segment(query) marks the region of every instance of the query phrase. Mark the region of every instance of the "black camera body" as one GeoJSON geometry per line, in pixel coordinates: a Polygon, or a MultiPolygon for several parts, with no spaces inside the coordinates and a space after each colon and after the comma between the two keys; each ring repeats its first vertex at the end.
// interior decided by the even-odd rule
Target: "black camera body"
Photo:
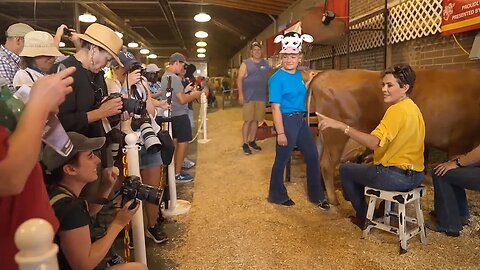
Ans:
{"type": "Polygon", "coordinates": [[[140,70],[140,72],[141,76],[146,77],[147,73],[145,68],[144,68],[140,65],[135,64],[135,65],[132,66],[128,71],[128,73],[132,73],[133,72],[136,70],[140,70]]]}
{"type": "Polygon", "coordinates": [[[134,114],[141,115],[146,113],[146,102],[141,100],[127,98],[123,98],[121,93],[110,93],[112,94],[108,95],[104,102],[113,99],[121,97],[123,105],[122,110],[122,111],[126,111],[134,114]]]}
{"type": "Polygon", "coordinates": [[[136,207],[136,200],[139,200],[154,204],[159,205],[163,195],[163,191],[159,188],[147,185],[141,183],[140,178],[136,176],[127,176],[123,182],[120,191],[119,189],[119,194],[122,196],[121,201],[121,207],[123,208],[125,204],[129,201],[134,200],[134,203],[128,208],[132,209],[136,207]]]}
{"type": "Polygon", "coordinates": [[[63,32],[63,36],[64,35],[68,37],[71,37],[72,36],[72,32],[67,28],[64,28],[63,32]]]}

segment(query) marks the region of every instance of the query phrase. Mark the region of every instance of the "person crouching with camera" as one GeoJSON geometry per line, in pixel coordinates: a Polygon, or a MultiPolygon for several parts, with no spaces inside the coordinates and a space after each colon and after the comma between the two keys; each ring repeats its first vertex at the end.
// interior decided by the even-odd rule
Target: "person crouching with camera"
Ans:
{"type": "MultiPolygon", "coordinates": [[[[67,157],[58,154],[53,148],[46,146],[42,154],[42,162],[45,168],[44,173],[51,204],[60,223],[59,231],[55,236],[55,241],[60,247],[58,257],[59,269],[93,269],[101,263],[107,254],[119,232],[129,223],[138,208],[129,209],[132,201],[125,204],[117,213],[113,221],[108,228],[104,236],[92,243],[90,225],[92,225],[91,219],[101,208],[88,207],[86,200],[78,197],[84,186],[97,180],[97,168],[101,160],[92,152],[101,148],[105,142],[105,137],[88,138],[76,132],[67,132],[74,148],[67,157]]],[[[103,183],[102,192],[97,193],[97,198],[106,198],[116,181],[116,177],[111,177],[103,183]]],[[[146,265],[139,263],[127,263],[113,266],[108,269],[147,269],[146,265]]],[[[109,267],[105,263],[104,268],[109,267]]]]}
{"type": "MultiPolygon", "coordinates": [[[[139,152],[140,167],[140,171],[143,183],[156,187],[160,186],[162,160],[160,150],[161,144],[157,135],[160,130],[160,126],[154,121],[157,107],[168,109],[169,106],[166,101],[155,100],[151,96],[146,78],[142,76],[143,70],[139,61],[129,52],[125,51],[121,51],[118,56],[124,67],[121,67],[118,62],[112,60],[112,68],[120,86],[120,90],[123,95],[123,110],[128,112],[133,116],[129,119],[121,122],[121,131],[127,134],[135,131],[139,137],[138,144],[142,146],[139,152]]],[[[168,240],[167,236],[163,230],[163,218],[158,205],[149,203],[145,204],[148,227],[145,234],[156,243],[162,243],[168,240]]],[[[109,88],[109,93],[114,91],[109,88]]]]}

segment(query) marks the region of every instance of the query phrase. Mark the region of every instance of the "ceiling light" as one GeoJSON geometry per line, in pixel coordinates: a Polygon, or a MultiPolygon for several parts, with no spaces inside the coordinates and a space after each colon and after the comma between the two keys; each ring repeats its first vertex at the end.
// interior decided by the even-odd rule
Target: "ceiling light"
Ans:
{"type": "Polygon", "coordinates": [[[123,38],[123,33],[116,31],[115,32],[116,34],[119,38],[123,38]]]}
{"type": "Polygon", "coordinates": [[[206,55],[202,53],[198,54],[197,55],[198,58],[202,58],[206,57],[206,55]]]}
{"type": "Polygon", "coordinates": [[[196,46],[201,47],[206,47],[207,45],[208,44],[204,41],[200,41],[196,43],[196,46]]]}
{"type": "Polygon", "coordinates": [[[85,13],[79,16],[79,20],[82,22],[88,23],[92,23],[96,21],[98,19],[95,16],[87,12],[85,12],[85,13]]]}
{"type": "Polygon", "coordinates": [[[145,48],[141,49],[140,48],[140,53],[143,54],[149,54],[150,53],[149,49],[145,48]]]}
{"type": "Polygon", "coordinates": [[[198,48],[197,51],[199,53],[205,53],[206,51],[206,49],[204,48],[198,48]]]}
{"type": "Polygon", "coordinates": [[[204,31],[199,31],[195,33],[195,37],[200,38],[204,38],[208,37],[208,33],[204,31]]]}
{"type": "Polygon", "coordinates": [[[140,45],[138,43],[131,41],[133,42],[131,42],[126,45],[130,48],[136,48],[140,45]]]}
{"type": "Polygon", "coordinates": [[[206,13],[202,12],[199,13],[194,16],[194,20],[198,22],[207,22],[211,20],[211,16],[206,13]]]}
{"type": "Polygon", "coordinates": [[[156,59],[157,57],[157,55],[155,54],[151,54],[147,56],[147,58],[152,59],[156,59]]]}
{"type": "Polygon", "coordinates": [[[59,47],[64,47],[67,45],[63,42],[59,42],[59,47]]]}

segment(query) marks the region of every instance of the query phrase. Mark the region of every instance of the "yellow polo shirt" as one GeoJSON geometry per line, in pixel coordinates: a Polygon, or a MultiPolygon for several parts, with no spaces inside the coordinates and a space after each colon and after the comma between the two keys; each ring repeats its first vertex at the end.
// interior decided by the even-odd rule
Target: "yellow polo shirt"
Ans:
{"type": "Polygon", "coordinates": [[[374,136],[380,139],[379,146],[374,152],[374,165],[395,166],[405,169],[412,169],[416,171],[424,171],[424,153],[425,125],[422,114],[418,107],[411,99],[408,98],[389,107],[379,125],[370,133],[374,136]]]}

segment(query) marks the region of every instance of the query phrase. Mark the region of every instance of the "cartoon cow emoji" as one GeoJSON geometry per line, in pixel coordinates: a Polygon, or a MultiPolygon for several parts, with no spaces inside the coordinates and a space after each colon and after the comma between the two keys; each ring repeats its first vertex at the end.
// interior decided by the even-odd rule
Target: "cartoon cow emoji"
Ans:
{"type": "Polygon", "coordinates": [[[313,38],[312,36],[308,34],[304,34],[300,35],[299,33],[295,32],[289,32],[284,35],[279,35],[275,37],[274,42],[274,43],[278,43],[281,42],[282,44],[282,49],[279,53],[293,54],[297,54],[301,52],[302,45],[304,41],[309,43],[313,42],[313,38]]]}

